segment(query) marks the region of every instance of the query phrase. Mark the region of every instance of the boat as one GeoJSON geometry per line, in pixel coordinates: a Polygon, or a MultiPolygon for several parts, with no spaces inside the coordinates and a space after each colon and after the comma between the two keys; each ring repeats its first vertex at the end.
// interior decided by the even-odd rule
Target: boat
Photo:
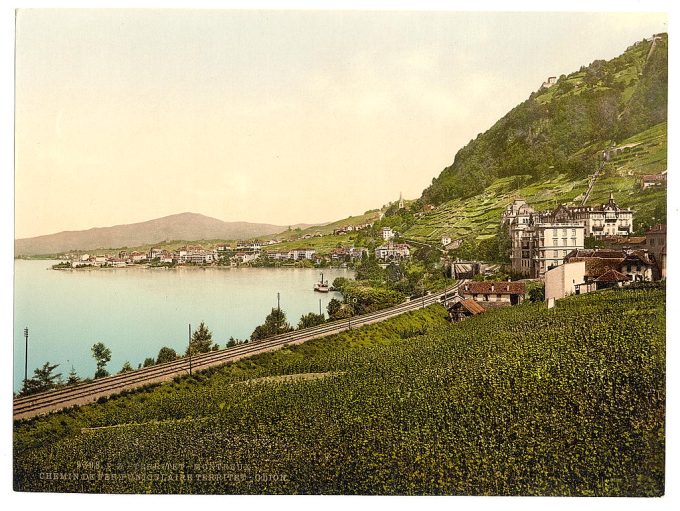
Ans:
{"type": "Polygon", "coordinates": [[[323,273],[321,273],[321,277],[320,281],[314,284],[314,291],[326,293],[329,292],[329,287],[328,280],[324,281],[323,277],[323,273]]]}

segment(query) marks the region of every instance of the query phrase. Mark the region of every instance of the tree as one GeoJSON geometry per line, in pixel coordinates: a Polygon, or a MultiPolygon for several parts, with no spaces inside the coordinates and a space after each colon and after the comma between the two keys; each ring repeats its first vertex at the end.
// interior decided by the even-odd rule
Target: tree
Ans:
{"type": "Polygon", "coordinates": [[[541,302],[545,300],[545,289],[544,285],[540,284],[533,287],[528,291],[529,298],[531,302],[541,302]]]}
{"type": "Polygon", "coordinates": [[[105,377],[109,375],[108,371],[105,368],[106,364],[111,360],[111,350],[105,346],[102,342],[98,342],[93,345],[91,349],[96,362],[97,369],[95,373],[95,378],[105,377]]]}
{"type": "Polygon", "coordinates": [[[272,308],[271,312],[265,319],[265,323],[255,328],[250,337],[252,341],[262,339],[293,330],[293,328],[288,324],[285,313],[277,308],[272,308]]]}
{"type": "Polygon", "coordinates": [[[318,314],[311,312],[303,316],[302,315],[298,324],[298,329],[308,328],[322,324],[325,322],[325,318],[323,314],[318,314]]]}
{"type": "Polygon", "coordinates": [[[173,361],[177,359],[177,354],[175,350],[169,347],[162,347],[159,351],[156,361],[157,364],[173,361]]]}
{"type": "Polygon", "coordinates": [[[212,338],[212,334],[202,321],[197,330],[193,332],[191,340],[188,347],[187,346],[186,354],[206,353],[210,351],[213,342],[212,338]]]}
{"type": "Polygon", "coordinates": [[[81,378],[79,377],[75,371],[74,367],[72,365],[71,371],[70,371],[68,376],[67,383],[69,385],[74,385],[80,382],[81,378]]]}
{"type": "Polygon", "coordinates": [[[125,361],[121,369],[118,374],[120,374],[132,371],[134,370],[129,361],[125,361]]]}
{"type": "Polygon", "coordinates": [[[342,306],[342,302],[335,298],[332,298],[329,302],[327,306],[327,311],[329,315],[330,318],[334,318],[337,312],[339,311],[342,306]]]}
{"type": "Polygon", "coordinates": [[[153,357],[146,357],[143,363],[143,367],[147,367],[152,366],[155,364],[155,361],[153,357]]]}
{"type": "Polygon", "coordinates": [[[61,381],[61,373],[53,374],[52,373],[60,364],[51,365],[48,361],[40,368],[36,368],[34,371],[34,376],[24,382],[20,395],[28,395],[48,390],[57,386],[61,381]]]}

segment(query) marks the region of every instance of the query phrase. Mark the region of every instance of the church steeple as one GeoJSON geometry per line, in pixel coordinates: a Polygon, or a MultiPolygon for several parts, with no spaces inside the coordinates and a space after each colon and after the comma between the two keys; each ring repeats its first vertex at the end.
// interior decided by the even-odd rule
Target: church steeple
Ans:
{"type": "Polygon", "coordinates": [[[402,197],[402,193],[400,191],[399,204],[399,209],[403,209],[404,207],[404,202],[402,197]]]}

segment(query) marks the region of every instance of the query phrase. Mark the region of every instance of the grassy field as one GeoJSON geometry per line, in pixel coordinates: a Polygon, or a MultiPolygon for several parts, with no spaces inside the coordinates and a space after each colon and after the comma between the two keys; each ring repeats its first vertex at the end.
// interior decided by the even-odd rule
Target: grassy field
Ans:
{"type": "Polygon", "coordinates": [[[665,343],[664,292],[660,290],[605,291],[561,300],[552,311],[536,303],[491,312],[452,326],[445,321],[445,310],[438,305],[379,324],[248,359],[211,372],[99,404],[14,425],[14,489],[29,491],[216,493],[566,495],[661,495],[664,491],[665,343]]]}

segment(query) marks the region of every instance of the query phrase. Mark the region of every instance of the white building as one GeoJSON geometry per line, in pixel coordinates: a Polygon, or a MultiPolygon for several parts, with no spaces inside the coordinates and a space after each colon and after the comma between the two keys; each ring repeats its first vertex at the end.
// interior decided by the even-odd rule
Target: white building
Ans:
{"type": "Polygon", "coordinates": [[[384,261],[397,261],[410,257],[410,247],[405,244],[395,244],[390,242],[386,245],[380,246],[375,249],[375,255],[376,259],[384,261]]]}
{"type": "Polygon", "coordinates": [[[391,227],[383,227],[382,232],[382,236],[385,241],[387,241],[395,237],[395,234],[391,227]]]}
{"type": "Polygon", "coordinates": [[[502,224],[510,229],[518,225],[528,225],[530,217],[535,214],[535,210],[527,204],[525,200],[520,198],[521,199],[515,199],[511,204],[507,206],[502,216],[502,224]]]}
{"type": "Polygon", "coordinates": [[[551,212],[538,213],[540,222],[560,223],[565,222],[575,222],[583,225],[586,237],[592,236],[599,239],[608,236],[628,236],[633,230],[633,210],[620,208],[614,200],[611,192],[608,202],[597,207],[589,206],[570,206],[562,205],[551,212]]]}
{"type": "Polygon", "coordinates": [[[551,301],[558,300],[571,295],[584,293],[590,291],[590,287],[586,282],[586,265],[585,261],[580,261],[566,263],[545,272],[545,299],[550,305],[551,301]]]}
{"type": "Polygon", "coordinates": [[[451,237],[446,235],[441,237],[441,244],[445,247],[451,243],[452,241],[451,237]]]}
{"type": "Polygon", "coordinates": [[[513,272],[533,278],[542,278],[546,271],[561,264],[570,251],[584,248],[584,226],[577,223],[541,223],[535,224],[532,219],[528,225],[519,224],[511,229],[512,250],[511,259],[513,272]]]}
{"type": "Polygon", "coordinates": [[[312,260],[316,252],[316,249],[306,248],[297,248],[289,251],[288,259],[299,260],[305,260],[303,259],[312,260]]]}

